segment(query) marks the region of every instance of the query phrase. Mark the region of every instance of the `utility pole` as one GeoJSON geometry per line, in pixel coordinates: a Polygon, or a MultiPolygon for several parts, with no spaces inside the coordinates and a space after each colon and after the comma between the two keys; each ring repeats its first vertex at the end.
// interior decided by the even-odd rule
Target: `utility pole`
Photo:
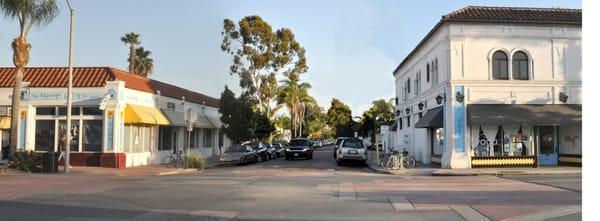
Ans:
{"type": "Polygon", "coordinates": [[[67,103],[67,109],[66,126],[67,126],[66,130],[67,139],[65,152],[64,169],[65,173],[70,173],[70,153],[71,135],[72,99],[73,75],[73,33],[74,13],[74,9],[71,8],[70,1],[66,0],[67,5],[70,11],[70,28],[69,47],[68,76],[68,80],[67,103]]]}

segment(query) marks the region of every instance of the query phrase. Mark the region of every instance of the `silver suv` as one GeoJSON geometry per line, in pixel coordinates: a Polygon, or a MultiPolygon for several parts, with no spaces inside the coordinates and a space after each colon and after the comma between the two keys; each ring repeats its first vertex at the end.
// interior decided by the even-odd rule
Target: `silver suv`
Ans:
{"type": "Polygon", "coordinates": [[[358,161],[362,163],[366,163],[367,157],[366,158],[367,153],[367,149],[363,144],[363,140],[356,138],[352,138],[350,139],[343,139],[338,147],[336,151],[336,162],[338,166],[341,166],[343,162],[348,161],[358,161]]]}

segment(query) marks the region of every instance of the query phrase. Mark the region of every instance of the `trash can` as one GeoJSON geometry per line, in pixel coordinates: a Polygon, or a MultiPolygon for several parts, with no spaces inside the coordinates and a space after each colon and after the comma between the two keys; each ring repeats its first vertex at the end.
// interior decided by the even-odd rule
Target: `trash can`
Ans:
{"type": "Polygon", "coordinates": [[[57,153],[53,152],[47,152],[43,154],[42,171],[45,173],[57,173],[58,171],[58,157],[57,153]]]}

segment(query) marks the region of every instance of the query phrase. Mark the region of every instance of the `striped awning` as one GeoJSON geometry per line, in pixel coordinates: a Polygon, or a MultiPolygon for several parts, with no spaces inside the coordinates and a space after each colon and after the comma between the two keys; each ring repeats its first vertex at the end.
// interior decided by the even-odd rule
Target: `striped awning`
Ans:
{"type": "Polygon", "coordinates": [[[161,111],[156,108],[136,105],[128,104],[125,109],[125,116],[124,123],[127,124],[141,124],[162,125],[170,125],[169,120],[163,115],[161,111]]]}

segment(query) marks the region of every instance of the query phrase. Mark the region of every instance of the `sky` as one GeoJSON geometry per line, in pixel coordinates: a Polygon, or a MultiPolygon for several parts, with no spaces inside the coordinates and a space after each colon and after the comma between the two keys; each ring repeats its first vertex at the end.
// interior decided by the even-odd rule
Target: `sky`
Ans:
{"type": "MultiPolygon", "coordinates": [[[[98,1],[70,0],[75,12],[74,66],[109,66],[127,70],[128,47],[119,40],[127,32],[135,32],[141,35],[142,46],[151,51],[155,64],[155,71],[149,77],[218,98],[226,85],[239,92],[238,77],[230,75],[228,70],[233,58],[220,50],[223,20],[227,18],[237,21],[247,15],[259,15],[272,26],[274,30],[285,27],[293,31],[297,40],[306,50],[308,71],[301,78],[312,85],[310,92],[326,111],[334,96],[350,106],[354,116],[359,116],[370,107],[372,101],[378,99],[391,99],[395,96],[393,70],[444,15],[452,11],[469,5],[486,6],[554,7],[581,8],[581,0],[475,0],[471,1],[425,0],[414,1],[402,0],[305,0],[301,1],[281,0],[107,0],[98,1]]],[[[68,66],[69,14],[64,1],[60,1],[61,15],[51,24],[43,28],[32,30],[28,39],[32,46],[29,66],[68,66]]],[[[12,66],[11,40],[19,33],[16,21],[0,18],[0,66],[12,66]]]]}

